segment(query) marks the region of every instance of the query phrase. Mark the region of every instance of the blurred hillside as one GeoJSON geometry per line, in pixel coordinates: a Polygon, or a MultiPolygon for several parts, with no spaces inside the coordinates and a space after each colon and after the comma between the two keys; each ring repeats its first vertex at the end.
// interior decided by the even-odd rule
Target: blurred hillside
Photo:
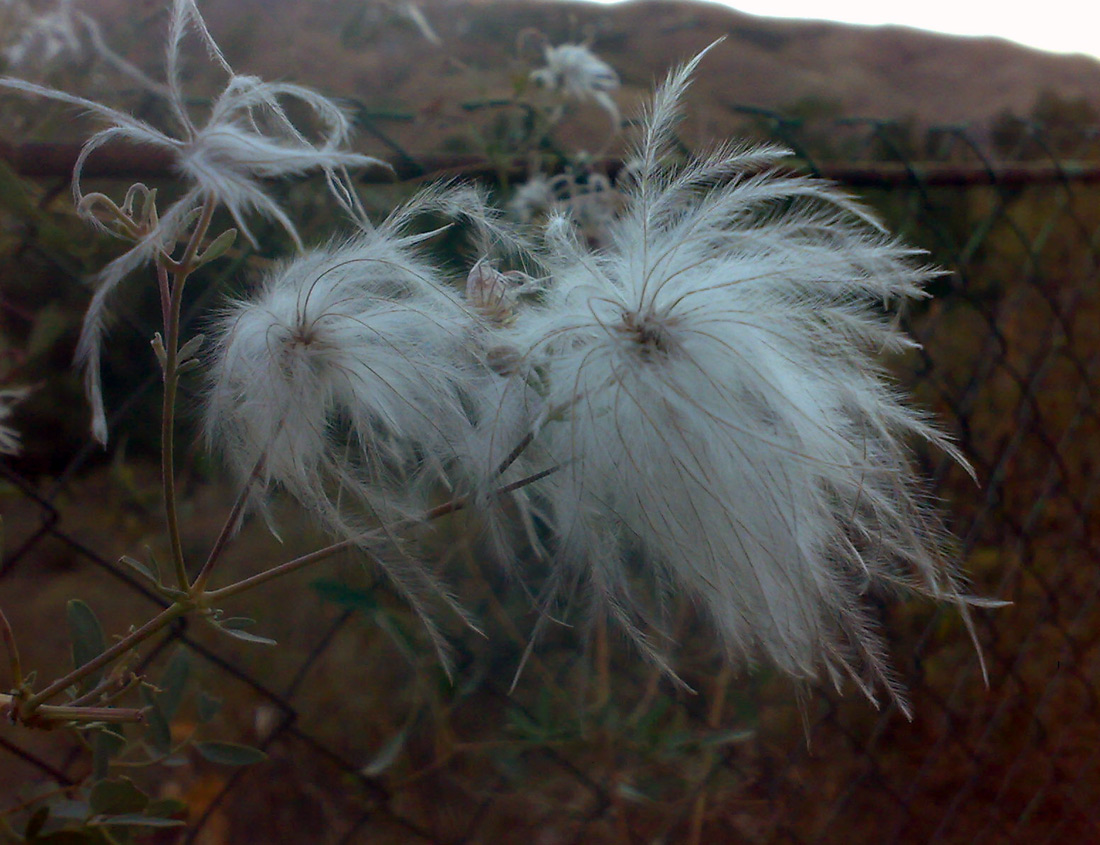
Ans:
{"type": "MultiPolygon", "coordinates": [[[[727,42],[707,58],[696,79],[686,137],[721,138],[739,132],[746,118],[730,106],[753,106],[816,117],[840,116],[903,119],[919,126],[962,123],[982,129],[999,113],[1029,114],[1044,91],[1063,101],[1082,101],[1100,110],[1100,62],[1087,57],[1050,55],[1001,40],[952,37],[895,27],[876,28],[756,18],[711,4],[639,0],[610,7],[586,3],[500,0],[422,0],[414,7],[430,30],[417,23],[405,0],[203,0],[201,5],[216,38],[238,70],[299,82],[359,101],[371,121],[401,147],[419,152],[484,150],[484,133],[492,131],[486,104],[515,95],[540,57],[536,38],[516,46],[521,32],[533,29],[553,43],[585,40],[620,73],[624,86],[617,99],[628,116],[667,68],[724,35],[727,42]]],[[[86,8],[103,22],[111,46],[160,77],[162,43],[148,34],[163,29],[163,3],[153,0],[91,0],[86,8]]],[[[596,146],[601,142],[600,125],[587,113],[572,140],[596,146]]]]}

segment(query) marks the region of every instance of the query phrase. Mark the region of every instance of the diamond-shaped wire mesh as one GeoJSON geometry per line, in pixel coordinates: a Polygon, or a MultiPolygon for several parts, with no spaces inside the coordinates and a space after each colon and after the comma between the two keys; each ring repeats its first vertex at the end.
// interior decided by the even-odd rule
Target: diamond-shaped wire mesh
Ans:
{"type": "MultiPolygon", "coordinates": [[[[507,687],[531,631],[531,610],[522,591],[479,564],[474,548],[441,542],[438,551],[457,570],[461,595],[487,623],[489,640],[455,630],[459,659],[453,684],[444,680],[393,593],[376,575],[346,562],[259,593],[243,603],[282,643],[272,653],[217,638],[198,625],[177,625],[142,656],[151,674],[177,648],[189,653],[204,689],[226,701],[222,715],[204,731],[265,748],[268,762],[230,772],[191,761],[155,776],[158,790],[185,798],[192,809],[184,841],[467,842],[1036,842],[1092,841],[1100,827],[1100,630],[1097,501],[1100,473],[1100,154],[1095,131],[1059,132],[1022,124],[998,137],[949,126],[915,140],[892,122],[846,121],[824,132],[754,109],[757,132],[792,146],[809,170],[845,183],[878,209],[890,227],[948,271],[901,319],[923,346],[896,364],[899,380],[953,432],[978,481],[941,455],[917,455],[950,521],[975,594],[1006,599],[1012,606],[974,613],[990,683],[956,612],[915,601],[881,607],[894,659],[914,701],[915,721],[825,688],[800,691],[764,669],[748,674],[725,670],[704,643],[689,649],[684,676],[699,694],[680,693],[599,629],[589,650],[566,628],[549,632],[513,691],[507,687]]],[[[106,458],[69,435],[53,455],[3,466],[6,535],[0,601],[21,629],[35,631],[44,661],[65,654],[63,623],[27,615],[75,594],[111,608],[113,629],[147,617],[159,601],[113,561],[145,543],[157,545],[156,502],[140,451],[150,380],[112,396],[118,443],[134,442],[133,460],[120,445],[106,458]],[[87,505],[114,499],[110,512],[87,505]]],[[[59,734],[46,736],[0,727],[0,787],[9,806],[35,784],[78,782],[87,766],[79,746],[59,734]]],[[[187,542],[201,549],[215,514],[232,498],[196,449],[180,484],[190,509],[187,542]]],[[[247,573],[283,551],[258,527],[245,531],[232,565],[247,573]]],[[[21,259],[33,266],[49,264],[38,230],[15,228],[21,259]]],[[[317,539],[290,516],[288,550],[317,539]]],[[[688,642],[697,629],[687,608],[679,631],[688,642]]],[[[131,316],[143,337],[153,329],[131,316]]]]}

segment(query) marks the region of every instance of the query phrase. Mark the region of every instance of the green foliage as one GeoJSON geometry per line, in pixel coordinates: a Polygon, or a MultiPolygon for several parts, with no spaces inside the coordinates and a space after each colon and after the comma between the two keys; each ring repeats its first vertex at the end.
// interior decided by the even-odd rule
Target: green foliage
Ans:
{"type": "MultiPolygon", "coordinates": [[[[72,649],[73,667],[78,668],[98,657],[106,648],[104,635],[99,622],[91,608],[82,601],[75,599],[69,601],[66,609],[72,649]]],[[[85,676],[81,684],[82,691],[86,691],[95,687],[103,676],[103,670],[85,676]]]]}
{"type": "Polygon", "coordinates": [[[209,762],[227,766],[246,766],[255,764],[267,759],[267,755],[258,749],[236,743],[212,741],[196,742],[192,745],[198,753],[209,762]]]}

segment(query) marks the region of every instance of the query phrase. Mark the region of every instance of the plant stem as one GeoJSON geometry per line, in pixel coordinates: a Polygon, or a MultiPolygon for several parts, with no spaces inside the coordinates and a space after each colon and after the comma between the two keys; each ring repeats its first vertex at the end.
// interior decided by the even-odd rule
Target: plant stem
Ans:
{"type": "Polygon", "coordinates": [[[105,697],[110,701],[130,689],[140,679],[132,673],[130,679],[112,675],[90,691],[69,702],[69,706],[80,706],[89,705],[93,702],[99,701],[105,697]]]}
{"type": "MultiPolygon", "coordinates": [[[[37,705],[33,712],[17,716],[25,724],[72,721],[85,723],[93,722],[134,723],[144,721],[143,710],[131,708],[97,707],[62,705],[37,705]]],[[[0,694],[0,713],[9,708],[16,714],[20,709],[17,697],[7,694],[0,694]]]]}
{"type": "Polygon", "coordinates": [[[36,803],[43,802],[57,795],[64,795],[69,793],[75,788],[72,786],[64,786],[38,794],[33,797],[6,808],[0,812],[0,818],[5,818],[30,807],[34,806],[36,803]]]}
{"type": "MultiPolygon", "coordinates": [[[[356,538],[344,540],[294,559],[224,587],[202,593],[203,604],[209,604],[245,591],[273,579],[329,558],[339,553],[353,548],[376,532],[370,532],[356,538]]],[[[469,504],[467,497],[459,497],[437,506],[425,512],[421,518],[424,521],[430,521],[463,509],[469,504]]],[[[502,496],[540,480],[558,470],[557,466],[518,480],[498,489],[494,495],[502,496]]]]}
{"type": "Polygon", "coordinates": [[[252,588],[273,579],[326,559],[355,547],[360,538],[339,542],[291,560],[224,587],[203,593],[204,602],[215,602],[252,588]]]}
{"type": "Polygon", "coordinates": [[[1,607],[0,610],[0,635],[8,652],[13,688],[18,689],[22,687],[24,682],[19,652],[16,644],[13,630],[1,607]]]}
{"type": "Polygon", "coordinates": [[[202,593],[216,563],[237,526],[252,485],[262,472],[266,462],[265,456],[261,456],[257,461],[252,471],[236,497],[230,513],[224,522],[218,537],[211,549],[207,559],[190,587],[191,595],[196,596],[202,593]]]}
{"type": "MultiPolygon", "coordinates": [[[[174,567],[179,588],[186,591],[190,588],[182,546],[176,498],[174,463],[175,408],[179,378],[178,367],[179,338],[183,291],[194,262],[198,249],[208,230],[216,205],[212,198],[207,198],[172,280],[165,324],[165,350],[161,440],[162,463],[161,470],[166,519],[174,567]]],[[[165,271],[162,286],[168,281],[165,271]]]]}
{"type": "Polygon", "coordinates": [[[137,645],[155,634],[176,619],[193,609],[193,605],[177,602],[164,609],[157,615],[140,627],[118,641],[93,659],[56,680],[39,692],[26,699],[21,708],[21,713],[29,715],[49,700],[62,692],[74,683],[104,667],[137,645]]]}

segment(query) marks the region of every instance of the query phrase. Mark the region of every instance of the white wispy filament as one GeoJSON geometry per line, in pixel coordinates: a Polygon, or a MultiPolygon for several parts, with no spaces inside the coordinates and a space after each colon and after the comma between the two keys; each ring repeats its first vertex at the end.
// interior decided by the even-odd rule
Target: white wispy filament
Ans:
{"type": "Polygon", "coordinates": [[[611,94],[619,88],[620,82],[616,71],[583,44],[562,44],[554,47],[547,44],[544,48],[545,66],[530,73],[530,78],[536,83],[567,98],[583,101],[591,100],[607,112],[611,120],[613,130],[618,130],[620,119],[618,108],[611,94]]]}
{"type": "Polygon", "coordinates": [[[211,36],[193,0],[174,0],[167,44],[167,100],[180,137],[176,137],[126,113],[94,101],[13,78],[0,78],[0,87],[73,104],[112,124],[89,137],[74,166],[73,189],[77,208],[89,222],[112,234],[119,234],[97,218],[94,196],[84,197],[80,175],[89,156],[102,145],[117,141],[164,150],[172,154],[176,168],[190,187],[168,209],[162,210],[154,228],[144,233],[133,248],[104,267],[96,277],[97,288],[87,313],[77,351],[78,361],[83,364],[93,412],[93,430],[99,441],[106,442],[107,432],[100,388],[99,357],[108,300],[121,280],[162,253],[170,254],[177,240],[192,222],[195,210],[212,200],[226,208],[243,234],[255,244],[245,216],[254,212],[281,225],[300,248],[301,244],[294,223],[263,185],[263,180],[323,170],[342,204],[348,201],[337,175],[341,168],[385,164],[379,160],[343,150],[351,127],[345,114],[334,102],[307,88],[235,74],[211,36]],[[189,30],[194,30],[212,59],[229,77],[225,88],[212,104],[204,126],[195,123],[186,107],[180,75],[180,44],[189,30]],[[288,116],[282,103],[287,100],[297,100],[311,110],[322,129],[317,140],[308,139],[288,116]]]}
{"type": "Polygon", "coordinates": [[[660,607],[667,594],[685,595],[705,611],[731,655],[764,656],[797,678],[851,675],[870,698],[882,686],[905,708],[864,601],[869,590],[900,587],[955,602],[967,620],[967,603],[941,550],[942,532],[911,475],[906,442],[926,440],[962,459],[922,414],[908,407],[877,364],[878,353],[912,345],[885,317],[884,305],[915,295],[938,272],[919,263],[915,253],[890,238],[867,211],[826,183],[769,169],[785,153],[773,148],[725,149],[675,170],[667,167],[671,126],[697,58],[667,78],[644,125],[635,182],[626,189],[628,208],[608,229],[608,246],[596,252],[577,240],[566,218],[552,219],[547,226],[549,283],[540,304],[521,311],[501,336],[546,386],[548,408],[567,409],[543,427],[538,440],[561,468],[548,489],[563,585],[575,581],[620,622],[644,650],[667,667],[660,607]]]}
{"type": "Polygon", "coordinates": [[[427,508],[428,494],[450,484],[455,464],[476,438],[474,408],[484,404],[475,397],[488,378],[473,349],[477,316],[436,266],[418,254],[417,244],[432,234],[403,234],[410,219],[426,211],[475,214],[481,201],[475,191],[443,188],[428,189],[378,227],[368,226],[346,242],[310,251],[270,273],[255,294],[230,304],[218,318],[205,415],[208,440],[227,460],[243,483],[253,483],[259,506],[267,492],[282,489],[291,494],[334,534],[358,544],[378,558],[421,615],[444,660],[446,649],[427,606],[440,601],[466,618],[432,570],[403,548],[399,530],[417,522],[427,508]],[[379,553],[379,526],[389,547],[379,553]]]}

